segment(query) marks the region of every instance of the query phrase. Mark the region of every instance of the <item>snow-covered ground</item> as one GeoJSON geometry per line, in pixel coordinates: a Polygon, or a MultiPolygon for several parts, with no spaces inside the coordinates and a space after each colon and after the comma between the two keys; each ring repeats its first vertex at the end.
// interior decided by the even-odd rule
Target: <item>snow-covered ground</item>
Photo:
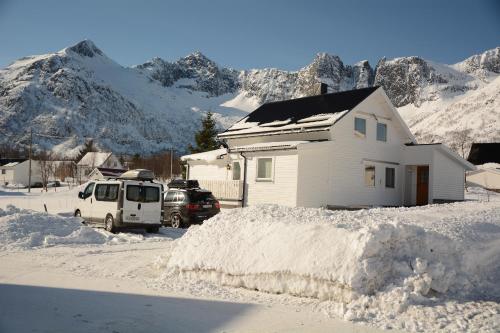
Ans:
{"type": "Polygon", "coordinates": [[[371,332],[391,328],[403,331],[498,332],[500,327],[500,196],[471,188],[466,194],[467,202],[412,208],[383,208],[351,212],[265,206],[224,211],[201,226],[193,226],[187,231],[162,228],[159,234],[148,234],[141,231],[122,232],[115,235],[81,225],[71,214],[78,189],[57,188],[58,192],[40,193],[0,189],[0,332],[43,331],[148,331],[288,331],[314,331],[371,332]],[[50,214],[44,213],[44,202],[50,214]]]}

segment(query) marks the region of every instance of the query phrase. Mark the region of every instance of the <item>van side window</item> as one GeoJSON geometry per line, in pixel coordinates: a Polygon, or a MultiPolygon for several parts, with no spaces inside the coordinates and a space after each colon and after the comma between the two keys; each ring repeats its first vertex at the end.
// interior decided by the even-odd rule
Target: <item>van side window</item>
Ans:
{"type": "Polygon", "coordinates": [[[85,188],[84,193],[84,197],[87,198],[91,196],[92,194],[94,189],[95,183],[91,183],[85,188]]]}
{"type": "Polygon", "coordinates": [[[117,184],[98,184],[96,185],[95,196],[96,200],[101,201],[116,201],[118,197],[118,193],[119,185],[117,184]]]}
{"type": "Polygon", "coordinates": [[[132,201],[139,202],[140,200],[140,186],[136,185],[129,185],[125,188],[127,188],[126,198],[128,201],[132,201]]]}

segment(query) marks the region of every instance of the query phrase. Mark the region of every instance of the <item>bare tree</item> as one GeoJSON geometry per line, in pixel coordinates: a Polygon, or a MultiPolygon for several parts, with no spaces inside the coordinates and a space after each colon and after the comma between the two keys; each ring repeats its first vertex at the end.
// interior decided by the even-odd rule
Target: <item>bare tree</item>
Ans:
{"type": "Polygon", "coordinates": [[[43,151],[38,154],[37,159],[39,164],[42,183],[43,188],[46,192],[47,190],[47,184],[49,180],[54,174],[55,168],[54,157],[52,153],[48,151],[43,151]]]}
{"type": "Polygon", "coordinates": [[[466,128],[449,132],[451,143],[451,148],[456,151],[464,158],[466,158],[466,154],[470,148],[473,139],[471,133],[471,129],[466,128]]]}

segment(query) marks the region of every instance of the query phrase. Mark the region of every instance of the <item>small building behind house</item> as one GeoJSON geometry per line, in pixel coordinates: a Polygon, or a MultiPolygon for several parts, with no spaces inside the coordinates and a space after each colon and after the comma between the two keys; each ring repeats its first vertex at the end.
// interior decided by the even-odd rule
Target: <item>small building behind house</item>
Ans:
{"type": "Polygon", "coordinates": [[[126,169],[104,168],[95,168],[88,176],[89,181],[90,180],[102,180],[115,179],[119,177],[125,172],[127,171],[126,169]]]}
{"type": "MultiPolygon", "coordinates": [[[[29,185],[29,159],[0,159],[0,184],[4,186],[20,186],[24,187],[29,185]]],[[[31,164],[31,186],[42,181],[41,177],[40,166],[38,162],[32,159],[31,164]]]]}
{"type": "Polygon", "coordinates": [[[77,175],[79,180],[84,181],[88,180],[91,173],[95,168],[104,168],[119,169],[123,169],[123,167],[119,160],[113,153],[109,152],[88,152],[83,156],[81,160],[77,162],[77,175]]]}
{"type": "Polygon", "coordinates": [[[466,172],[466,182],[467,186],[478,186],[493,191],[500,192],[500,143],[473,143],[469,152],[468,161],[476,166],[478,169],[466,172]]]}

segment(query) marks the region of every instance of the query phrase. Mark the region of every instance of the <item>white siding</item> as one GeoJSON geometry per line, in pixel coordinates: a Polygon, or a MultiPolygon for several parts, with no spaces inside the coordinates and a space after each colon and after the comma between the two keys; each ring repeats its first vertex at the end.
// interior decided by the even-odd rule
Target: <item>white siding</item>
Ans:
{"type": "Polygon", "coordinates": [[[197,161],[189,161],[189,179],[204,180],[227,180],[230,170],[227,170],[227,163],[223,161],[212,162],[209,164],[205,162],[197,161]]]}
{"type": "Polygon", "coordinates": [[[404,168],[402,164],[402,147],[409,139],[387,105],[378,94],[373,94],[364,101],[339,121],[332,129],[332,136],[333,144],[329,154],[331,167],[329,174],[331,183],[329,204],[343,206],[362,206],[401,205],[403,200],[402,192],[404,180],[404,168]],[[364,183],[364,170],[367,165],[375,165],[375,187],[367,187],[364,183]],[[387,124],[387,142],[376,141],[376,117],[381,122],[387,124]],[[366,122],[366,134],[364,138],[355,134],[354,127],[354,117],[364,118],[366,122]],[[396,168],[395,181],[395,188],[385,188],[385,171],[386,167],[396,168]]]}
{"type": "Polygon", "coordinates": [[[330,154],[333,145],[331,141],[319,143],[305,144],[298,146],[298,175],[297,198],[297,206],[310,207],[321,207],[330,204],[331,181],[329,175],[331,167],[331,158],[330,154]]]}
{"type": "Polygon", "coordinates": [[[439,151],[435,149],[434,154],[433,166],[432,167],[434,176],[432,184],[433,194],[433,200],[464,200],[464,179],[465,175],[463,167],[439,151]]]}
{"type": "Polygon", "coordinates": [[[298,160],[297,150],[288,150],[284,151],[247,153],[247,169],[246,205],[251,205],[267,203],[278,204],[288,206],[296,206],[297,202],[297,180],[298,174],[297,170],[298,160]],[[273,157],[273,166],[274,176],[273,181],[256,181],[257,157],[273,157]]]}

